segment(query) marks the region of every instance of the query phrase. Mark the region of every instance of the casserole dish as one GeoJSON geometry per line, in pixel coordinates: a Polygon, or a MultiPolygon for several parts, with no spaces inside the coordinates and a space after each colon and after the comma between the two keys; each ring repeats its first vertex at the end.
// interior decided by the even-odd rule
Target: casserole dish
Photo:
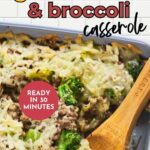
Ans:
{"type": "MultiPolygon", "coordinates": [[[[0,27],[0,32],[3,32],[12,31],[15,33],[23,33],[31,35],[33,37],[38,37],[42,35],[50,33],[51,34],[55,34],[62,38],[62,39],[67,35],[72,36],[70,37],[75,38],[77,34],[81,34],[76,32],[70,31],[66,31],[55,29],[45,28],[30,26],[31,27],[25,26],[9,25],[5,24],[1,24],[0,27]]],[[[142,136],[141,140],[139,143],[138,148],[139,150],[143,149],[144,150],[148,150],[149,148],[149,142],[148,144],[149,138],[149,127],[148,121],[147,121],[149,117],[148,113],[144,113],[144,115],[143,113],[140,121],[139,119],[139,124],[136,125],[138,125],[135,129],[135,134],[133,134],[133,138],[134,140],[138,139],[142,136]]],[[[134,40],[132,41],[128,39],[124,38],[119,38],[115,37],[104,39],[99,39],[93,36],[93,37],[90,37],[90,39],[92,38],[94,41],[95,42],[102,45],[110,43],[114,41],[118,41],[123,43],[127,43],[133,44],[142,49],[143,51],[144,49],[144,57],[148,57],[150,56],[150,52],[149,49],[150,49],[148,45],[142,42],[134,40]]],[[[83,39],[89,39],[87,38],[83,37],[85,38],[83,39]]],[[[133,142],[132,139],[131,141],[133,142]]]]}

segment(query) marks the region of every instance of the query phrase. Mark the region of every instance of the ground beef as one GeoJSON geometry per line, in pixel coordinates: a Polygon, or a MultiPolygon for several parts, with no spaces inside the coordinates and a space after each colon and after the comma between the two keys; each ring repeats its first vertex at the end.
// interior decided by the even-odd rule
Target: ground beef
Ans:
{"type": "Polygon", "coordinates": [[[7,111],[10,116],[14,119],[15,119],[19,120],[22,113],[21,112],[20,107],[19,109],[19,104],[15,103],[13,103],[13,104],[9,106],[7,111]]]}
{"type": "Polygon", "coordinates": [[[0,84],[0,98],[3,92],[3,88],[0,84]]]}
{"type": "Polygon", "coordinates": [[[12,76],[8,82],[4,83],[2,83],[3,91],[3,93],[9,95],[12,99],[14,102],[18,102],[18,97],[21,91],[26,84],[27,84],[28,80],[23,77],[13,76],[12,76]]]}
{"type": "Polygon", "coordinates": [[[76,123],[78,115],[76,111],[74,110],[76,110],[74,106],[66,106],[64,102],[63,102],[61,99],[59,103],[58,118],[57,120],[58,124],[62,127],[60,128],[64,128],[68,129],[73,130],[77,129],[77,125],[76,123]]]}

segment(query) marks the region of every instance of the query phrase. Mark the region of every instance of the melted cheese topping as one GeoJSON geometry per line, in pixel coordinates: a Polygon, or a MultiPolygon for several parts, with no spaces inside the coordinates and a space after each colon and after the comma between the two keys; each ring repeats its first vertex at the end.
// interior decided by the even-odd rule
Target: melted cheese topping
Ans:
{"type": "Polygon", "coordinates": [[[112,88],[117,92],[124,90],[129,91],[133,82],[133,80],[125,68],[123,63],[121,64],[118,63],[118,53],[116,54],[108,53],[110,51],[109,47],[108,50],[104,56],[104,53],[95,49],[92,51],[87,46],[85,50],[85,47],[81,47],[76,47],[80,49],[71,50],[67,50],[63,52],[59,52],[53,57],[49,63],[50,67],[50,69],[54,71],[58,76],[63,77],[70,78],[71,76],[75,76],[79,77],[86,88],[93,96],[101,96],[104,94],[104,90],[108,88],[112,88]],[[110,56],[111,54],[111,60],[110,58],[109,60],[110,56]]]}

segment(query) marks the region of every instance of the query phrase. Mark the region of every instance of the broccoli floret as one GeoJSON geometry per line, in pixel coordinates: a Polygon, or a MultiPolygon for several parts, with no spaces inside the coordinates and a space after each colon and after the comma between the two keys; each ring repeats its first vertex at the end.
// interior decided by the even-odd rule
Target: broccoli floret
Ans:
{"type": "Polygon", "coordinates": [[[81,91],[82,85],[80,81],[80,80],[75,77],[73,77],[67,81],[63,84],[58,87],[58,92],[59,96],[63,99],[61,100],[64,100],[66,105],[75,105],[77,104],[77,100],[80,95],[81,95],[81,91]]]}
{"type": "Polygon", "coordinates": [[[80,147],[79,146],[81,140],[81,136],[77,133],[73,131],[65,130],[63,130],[60,136],[58,143],[58,150],[76,150],[80,147]]]}
{"type": "Polygon", "coordinates": [[[26,141],[28,141],[29,139],[33,140],[31,141],[34,142],[40,138],[41,134],[41,133],[37,131],[37,134],[34,129],[29,129],[29,130],[26,135],[25,140],[26,141]]]}
{"type": "Polygon", "coordinates": [[[72,91],[68,85],[66,84],[62,84],[64,85],[60,85],[58,88],[58,93],[59,95],[65,103],[67,105],[76,105],[77,103],[77,101],[74,96],[72,91]]]}
{"type": "Polygon", "coordinates": [[[126,69],[127,69],[130,75],[132,75],[133,79],[136,80],[142,68],[142,66],[138,61],[134,60],[130,61],[128,61],[126,65],[126,69]]]}
{"type": "Polygon", "coordinates": [[[76,97],[80,96],[78,95],[82,93],[81,92],[82,84],[78,78],[74,77],[70,79],[67,81],[67,83],[68,85],[73,92],[73,93],[75,96],[76,97]]]}
{"type": "Polygon", "coordinates": [[[115,93],[114,89],[110,88],[106,89],[105,89],[104,93],[104,97],[106,97],[110,102],[114,104],[115,102],[116,104],[116,99],[117,97],[115,93]]]}
{"type": "Polygon", "coordinates": [[[110,102],[110,103],[114,105],[119,104],[119,102],[123,100],[125,98],[126,94],[126,93],[125,89],[124,89],[119,92],[115,93],[115,90],[111,88],[107,88],[109,89],[105,89],[104,93],[104,97],[106,97],[110,102]]]}

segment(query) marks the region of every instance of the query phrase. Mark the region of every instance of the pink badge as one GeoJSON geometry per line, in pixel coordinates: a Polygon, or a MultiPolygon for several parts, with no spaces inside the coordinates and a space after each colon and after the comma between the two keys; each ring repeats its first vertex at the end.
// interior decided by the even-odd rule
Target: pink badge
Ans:
{"type": "Polygon", "coordinates": [[[48,118],[49,117],[57,110],[58,106],[58,102],[59,96],[58,98],[57,93],[53,86],[52,86],[46,82],[40,81],[33,81],[25,86],[21,92],[19,97],[19,101],[20,107],[23,113],[27,116],[34,120],[43,120],[48,118]]]}

